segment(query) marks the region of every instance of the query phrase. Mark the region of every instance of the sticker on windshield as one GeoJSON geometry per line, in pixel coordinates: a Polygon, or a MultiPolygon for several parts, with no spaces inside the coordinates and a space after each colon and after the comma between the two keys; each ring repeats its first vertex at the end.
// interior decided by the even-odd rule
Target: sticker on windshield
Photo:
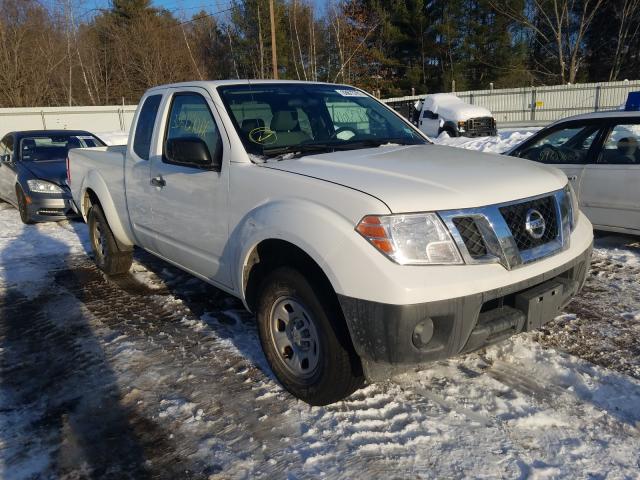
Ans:
{"type": "Polygon", "coordinates": [[[263,145],[269,145],[274,143],[277,141],[277,137],[276,132],[272,130],[267,127],[258,127],[250,131],[249,136],[249,140],[256,144],[263,145]]]}
{"type": "Polygon", "coordinates": [[[346,90],[336,90],[336,92],[342,96],[347,97],[366,97],[368,96],[364,93],[358,90],[353,89],[350,89],[346,90]]]}

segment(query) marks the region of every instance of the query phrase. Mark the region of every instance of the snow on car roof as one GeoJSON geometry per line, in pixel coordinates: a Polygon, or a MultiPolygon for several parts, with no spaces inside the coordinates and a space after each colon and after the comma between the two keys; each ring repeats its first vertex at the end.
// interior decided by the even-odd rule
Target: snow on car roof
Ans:
{"type": "Polygon", "coordinates": [[[438,93],[436,94],[430,94],[425,97],[430,98],[439,102],[437,103],[466,103],[454,94],[450,93],[438,93]]]}

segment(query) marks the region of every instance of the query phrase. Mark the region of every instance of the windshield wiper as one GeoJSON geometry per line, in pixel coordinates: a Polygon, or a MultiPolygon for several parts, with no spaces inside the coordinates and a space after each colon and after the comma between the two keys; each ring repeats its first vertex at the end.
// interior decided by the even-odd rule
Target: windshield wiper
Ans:
{"type": "Polygon", "coordinates": [[[334,144],[327,144],[324,143],[320,144],[302,144],[279,147],[265,148],[263,150],[263,154],[272,157],[289,154],[304,154],[316,152],[320,152],[333,151],[334,144]]]}
{"type": "Polygon", "coordinates": [[[296,145],[268,148],[263,149],[263,154],[272,157],[289,154],[294,154],[296,158],[310,153],[321,152],[326,152],[343,151],[366,148],[378,147],[387,144],[410,145],[416,145],[427,144],[424,142],[403,138],[393,138],[373,139],[365,139],[352,142],[330,142],[304,143],[296,145]]]}

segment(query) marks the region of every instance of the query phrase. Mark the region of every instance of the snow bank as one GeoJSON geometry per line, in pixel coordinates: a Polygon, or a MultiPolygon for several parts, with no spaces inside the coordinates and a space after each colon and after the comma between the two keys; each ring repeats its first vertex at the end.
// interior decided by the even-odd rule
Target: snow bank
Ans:
{"type": "Polygon", "coordinates": [[[541,128],[537,127],[531,127],[522,129],[509,129],[511,128],[500,129],[497,136],[493,137],[478,137],[474,138],[466,137],[450,137],[445,131],[433,141],[438,144],[446,145],[485,152],[503,153],[521,143],[541,128]]]}

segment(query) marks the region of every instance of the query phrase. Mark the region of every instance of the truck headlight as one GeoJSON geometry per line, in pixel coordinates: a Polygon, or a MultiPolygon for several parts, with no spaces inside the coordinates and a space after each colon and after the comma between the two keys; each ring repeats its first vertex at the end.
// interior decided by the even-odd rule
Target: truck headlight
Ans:
{"type": "Polygon", "coordinates": [[[27,180],[28,187],[30,191],[34,193],[55,194],[63,193],[62,188],[57,185],[47,181],[35,179],[30,179],[32,180],[27,180]]]}
{"type": "Polygon", "coordinates": [[[403,265],[410,264],[418,265],[431,264],[462,264],[463,260],[449,232],[438,216],[434,213],[420,213],[422,214],[376,215],[369,215],[364,217],[356,227],[357,231],[377,249],[395,262],[403,265]]]}
{"type": "Polygon", "coordinates": [[[565,186],[565,194],[569,196],[570,201],[571,213],[571,231],[575,230],[579,216],[579,202],[574,190],[570,182],[565,186]]]}

